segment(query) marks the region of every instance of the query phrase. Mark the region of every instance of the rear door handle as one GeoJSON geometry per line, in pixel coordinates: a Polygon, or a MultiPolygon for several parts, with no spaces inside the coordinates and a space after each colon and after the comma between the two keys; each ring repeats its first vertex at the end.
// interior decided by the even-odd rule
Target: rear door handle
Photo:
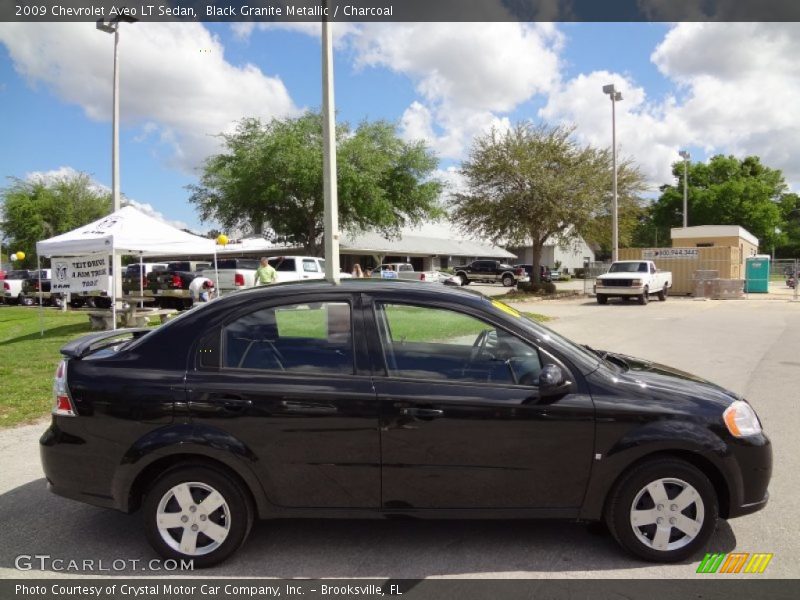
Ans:
{"type": "Polygon", "coordinates": [[[293,401],[281,401],[281,406],[286,412],[306,414],[333,414],[338,412],[338,408],[336,406],[329,404],[320,404],[311,402],[293,401]]]}
{"type": "Polygon", "coordinates": [[[431,419],[443,416],[444,411],[440,409],[424,408],[404,408],[400,411],[402,415],[404,415],[422,419],[431,419]]]}

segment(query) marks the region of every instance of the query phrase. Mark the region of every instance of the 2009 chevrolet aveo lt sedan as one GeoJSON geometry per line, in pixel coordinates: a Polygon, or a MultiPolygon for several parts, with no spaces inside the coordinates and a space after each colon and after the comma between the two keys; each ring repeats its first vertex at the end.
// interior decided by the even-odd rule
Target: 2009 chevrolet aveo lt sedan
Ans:
{"type": "Polygon", "coordinates": [[[654,363],[576,345],[503,304],[465,290],[404,281],[352,280],[337,286],[322,282],[277,285],[239,292],[189,311],[157,329],[97,333],[68,344],[56,373],[54,417],[40,441],[43,467],[53,493],[126,512],[142,509],[145,533],[155,550],[165,557],[194,559],[195,566],[218,564],[242,545],[255,518],[371,516],[553,518],[604,521],[623,548],[648,561],[679,561],[703,548],[719,519],[749,514],[766,506],[772,449],[751,406],[741,398],[699,378],[654,363]]]}

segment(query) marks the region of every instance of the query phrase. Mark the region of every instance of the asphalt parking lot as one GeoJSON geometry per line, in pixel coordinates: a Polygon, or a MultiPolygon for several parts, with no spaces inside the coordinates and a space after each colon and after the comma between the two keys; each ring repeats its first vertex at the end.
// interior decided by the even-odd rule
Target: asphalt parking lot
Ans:
{"type": "MultiPolygon", "coordinates": [[[[601,307],[589,299],[538,302],[516,306],[555,317],[549,326],[577,341],[662,362],[699,374],[744,395],[754,405],[774,446],[774,468],[770,504],[760,513],[720,523],[708,551],[770,552],[775,555],[762,577],[798,577],[795,560],[800,538],[796,501],[800,493],[800,437],[796,432],[800,416],[800,304],[782,300],[702,301],[671,298],[665,303],[654,301],[647,306],[616,302],[601,307]]],[[[372,521],[308,521],[259,522],[242,550],[224,565],[191,576],[341,578],[414,578],[437,577],[496,578],[695,578],[698,559],[673,566],[642,563],[622,553],[610,536],[581,524],[560,522],[426,521],[400,520],[372,521]]],[[[39,463],[37,441],[45,422],[0,432],[0,578],[84,576],[91,574],[39,570],[20,572],[13,568],[17,554],[47,554],[54,558],[103,560],[128,559],[146,561],[155,557],[143,537],[139,515],[128,516],[55,497],[46,490],[39,463]]],[[[115,574],[161,576],[165,572],[125,569],[115,574]]]]}

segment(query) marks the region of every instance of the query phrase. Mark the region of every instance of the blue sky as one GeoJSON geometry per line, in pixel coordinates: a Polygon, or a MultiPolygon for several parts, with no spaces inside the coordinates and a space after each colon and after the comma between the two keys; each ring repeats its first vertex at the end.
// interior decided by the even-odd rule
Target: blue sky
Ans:
{"type": "MultiPolygon", "coordinates": [[[[679,148],[689,148],[696,161],[715,153],[760,154],[768,165],[783,168],[794,188],[800,179],[800,134],[794,112],[800,105],[800,78],[794,58],[800,49],[798,24],[625,24],[583,23],[527,25],[503,24],[423,24],[337,25],[335,73],[338,117],[354,124],[363,119],[386,119],[396,122],[405,138],[425,138],[441,157],[441,178],[458,187],[454,170],[473,136],[493,126],[502,128],[523,119],[573,123],[582,142],[610,144],[610,106],[600,87],[614,82],[626,97],[618,107],[619,152],[636,160],[655,188],[668,180],[679,148]]],[[[122,31],[121,64],[122,91],[121,178],[123,194],[168,219],[201,231],[214,225],[200,223],[184,186],[195,182],[201,161],[217,149],[214,136],[244,116],[288,116],[320,105],[320,62],[319,25],[163,24],[139,23],[122,31]]],[[[0,24],[0,175],[16,177],[73,170],[89,172],[100,185],[110,185],[111,37],[94,30],[93,24],[4,24],[0,24]]]]}

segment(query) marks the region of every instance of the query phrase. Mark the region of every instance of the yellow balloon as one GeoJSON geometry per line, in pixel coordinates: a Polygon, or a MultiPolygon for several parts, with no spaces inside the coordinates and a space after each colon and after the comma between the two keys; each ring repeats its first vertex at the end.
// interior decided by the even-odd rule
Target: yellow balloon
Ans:
{"type": "Polygon", "coordinates": [[[219,245],[223,245],[223,246],[227,245],[228,241],[228,237],[224,234],[220,234],[216,239],[216,243],[219,245]]]}
{"type": "Polygon", "coordinates": [[[24,260],[26,255],[25,254],[24,252],[20,251],[19,251],[16,253],[18,260],[24,260]]]}

